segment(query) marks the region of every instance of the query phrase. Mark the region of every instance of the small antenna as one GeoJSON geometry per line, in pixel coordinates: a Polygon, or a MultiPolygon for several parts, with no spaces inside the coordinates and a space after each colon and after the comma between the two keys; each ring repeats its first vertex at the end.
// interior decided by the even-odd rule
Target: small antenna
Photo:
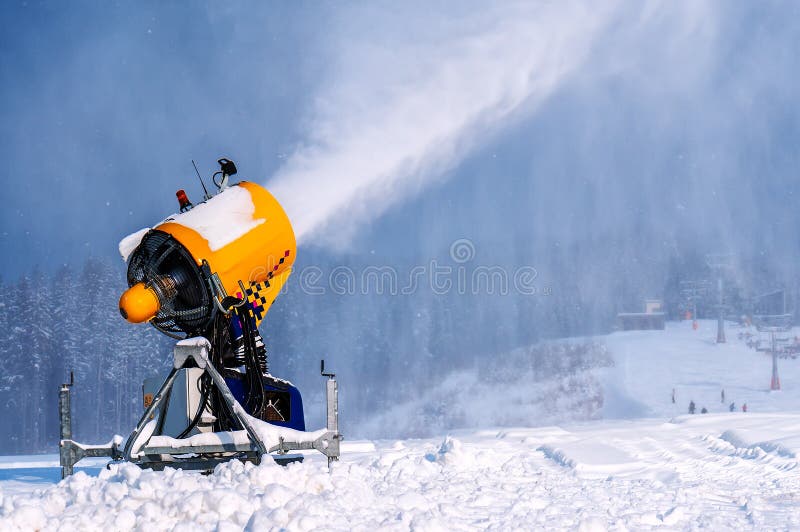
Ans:
{"type": "Polygon", "coordinates": [[[204,200],[206,200],[210,199],[210,197],[208,193],[204,183],[198,169],[194,160],[192,158],[192,163],[203,188],[204,192],[204,200]]]}

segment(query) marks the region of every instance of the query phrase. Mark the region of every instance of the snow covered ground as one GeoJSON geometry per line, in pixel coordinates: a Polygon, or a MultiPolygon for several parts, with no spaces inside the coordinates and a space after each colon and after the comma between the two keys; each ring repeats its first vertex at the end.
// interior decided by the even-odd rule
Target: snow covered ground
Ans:
{"type": "Polygon", "coordinates": [[[233,463],[221,466],[210,476],[172,471],[157,473],[129,466],[102,472],[98,478],[80,472],[60,484],[15,495],[4,492],[0,497],[3,528],[83,530],[139,529],[144,530],[216,530],[265,529],[400,530],[541,529],[581,527],[585,529],[639,529],[666,525],[672,528],[709,527],[713,530],[753,528],[791,529],[800,526],[800,479],[797,468],[800,445],[800,414],[734,414],[684,415],[669,422],[652,420],[595,422],[573,427],[493,430],[454,434],[444,439],[352,443],[345,447],[343,458],[329,474],[323,461],[312,455],[305,463],[281,467],[271,463],[256,467],[233,463]]]}
{"type": "Polygon", "coordinates": [[[127,466],[110,470],[90,469],[57,484],[57,457],[10,457],[0,464],[0,529],[157,530],[324,529],[341,530],[606,529],[688,528],[733,529],[797,529],[800,525],[800,477],[797,470],[800,446],[800,360],[780,360],[784,392],[767,392],[771,371],[770,357],[747,348],[731,327],[726,345],[714,345],[714,323],[704,321],[696,332],[688,322],[671,324],[666,331],[612,333],[605,340],[616,365],[604,371],[604,414],[611,419],[553,427],[511,428],[459,431],[438,438],[371,442],[345,442],[342,459],[329,474],[322,455],[309,454],[305,463],[281,467],[269,462],[258,467],[236,463],[222,465],[210,476],[172,471],[158,473],[127,466]],[[692,416],[684,413],[690,399],[712,413],[692,416]],[[748,404],[749,413],[727,411],[729,401],[748,404]],[[722,387],[726,393],[726,404],[719,402],[722,387]],[[677,403],[671,401],[672,387],[676,389],[677,403]]]}
{"type": "MultiPolygon", "coordinates": [[[[669,322],[665,331],[639,331],[617,332],[606,337],[605,342],[614,359],[614,367],[607,370],[604,381],[604,418],[666,417],[687,413],[689,402],[694,400],[698,411],[705,406],[710,413],[727,412],[730,402],[734,402],[738,411],[745,402],[750,412],[800,411],[800,359],[779,359],[778,365],[783,391],[773,392],[769,391],[772,368],[772,355],[748,348],[739,333],[759,334],[754,328],[745,328],[728,323],[726,329],[727,344],[716,344],[716,321],[700,319],[698,330],[693,330],[691,321],[669,322]],[[673,387],[676,393],[676,403],[672,405],[671,396],[673,387]],[[721,390],[725,391],[725,403],[721,401],[721,390]]],[[[800,335],[800,331],[796,330],[786,336],[800,335]]],[[[761,341],[768,342],[768,336],[764,334],[761,341]]]]}

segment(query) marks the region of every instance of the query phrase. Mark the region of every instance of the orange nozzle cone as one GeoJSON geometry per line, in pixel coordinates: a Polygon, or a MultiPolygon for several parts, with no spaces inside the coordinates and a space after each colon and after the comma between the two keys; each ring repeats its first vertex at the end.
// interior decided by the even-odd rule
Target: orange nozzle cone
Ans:
{"type": "Polygon", "coordinates": [[[119,305],[119,309],[122,316],[131,323],[140,323],[151,320],[158,312],[160,308],[160,303],[156,294],[152,289],[145,286],[144,283],[137,283],[124,292],[120,298],[119,305]]]}

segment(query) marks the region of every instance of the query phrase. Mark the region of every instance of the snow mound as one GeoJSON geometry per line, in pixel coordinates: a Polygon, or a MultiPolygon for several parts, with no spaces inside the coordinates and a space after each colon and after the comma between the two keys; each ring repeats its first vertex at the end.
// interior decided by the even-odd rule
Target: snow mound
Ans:
{"type": "Polygon", "coordinates": [[[556,463],[573,470],[584,478],[604,478],[614,474],[624,474],[641,470],[643,466],[633,457],[616,447],[599,442],[597,441],[568,443],[557,446],[545,444],[537,448],[556,463]]]}
{"type": "Polygon", "coordinates": [[[57,484],[18,494],[0,482],[0,530],[182,530],[194,532],[217,530],[374,530],[643,529],[666,526],[672,529],[797,529],[800,525],[797,457],[777,452],[760,459],[733,452],[721,452],[720,441],[732,449],[726,438],[742,446],[756,440],[763,449],[773,444],[794,450],[799,414],[768,414],[684,416],[671,423],[655,420],[592,422],[564,427],[485,429],[478,432],[459,431],[442,439],[344,443],[342,459],[329,472],[323,455],[309,454],[304,463],[280,467],[269,460],[258,466],[233,462],[219,466],[208,476],[174,470],[155,472],[128,465],[114,466],[95,477],[80,472],[57,484]]]}

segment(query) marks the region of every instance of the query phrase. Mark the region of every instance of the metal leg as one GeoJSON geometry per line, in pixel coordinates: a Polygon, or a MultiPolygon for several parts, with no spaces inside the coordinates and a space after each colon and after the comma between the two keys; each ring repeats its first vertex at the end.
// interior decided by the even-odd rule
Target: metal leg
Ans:
{"type": "Polygon", "coordinates": [[[67,384],[62,384],[59,393],[60,436],[60,440],[59,450],[61,470],[61,479],[65,478],[73,473],[73,462],[70,458],[69,448],[65,445],[65,440],[72,440],[71,418],[70,386],[67,384]]]}
{"type": "Polygon", "coordinates": [[[326,385],[327,419],[327,430],[334,433],[333,439],[329,444],[326,454],[328,461],[329,470],[333,461],[338,461],[340,453],[340,449],[339,445],[340,437],[338,425],[338,382],[332,377],[327,380],[326,385]]]}
{"type": "Polygon", "coordinates": [[[268,454],[268,450],[261,438],[257,433],[247,417],[243,408],[234,398],[224,379],[219,373],[210,361],[206,360],[204,369],[211,377],[213,382],[220,392],[236,418],[246,431],[250,439],[259,451],[259,462],[262,455],[268,454]]]}
{"type": "Polygon", "coordinates": [[[152,403],[148,406],[136,427],[126,442],[123,453],[123,459],[127,461],[131,461],[131,456],[134,444],[155,410],[157,408],[171,388],[176,378],[180,368],[173,367],[165,381],[154,398],[152,403]]]}
{"type": "Polygon", "coordinates": [[[108,446],[85,446],[75,442],[72,439],[71,414],[71,406],[70,393],[74,380],[71,373],[69,383],[62,384],[59,393],[60,436],[59,449],[59,455],[62,479],[73,474],[75,464],[87,457],[118,457],[119,451],[115,440],[108,446]]]}

